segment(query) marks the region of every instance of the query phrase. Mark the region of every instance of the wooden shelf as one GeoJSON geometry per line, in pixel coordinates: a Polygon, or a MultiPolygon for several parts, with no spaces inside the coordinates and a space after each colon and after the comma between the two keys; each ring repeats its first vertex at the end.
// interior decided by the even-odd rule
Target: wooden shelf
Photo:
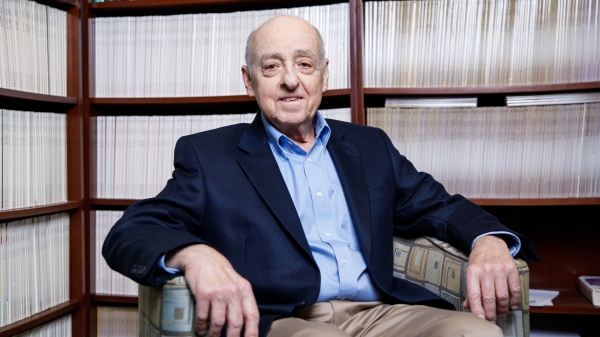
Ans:
{"type": "Polygon", "coordinates": [[[407,96],[460,95],[492,95],[523,94],[545,93],[558,92],[579,91],[600,89],[600,82],[595,82],[568,83],[560,84],[551,84],[524,86],[479,87],[463,87],[441,88],[364,88],[364,95],[395,96],[407,96]]]}
{"type": "Polygon", "coordinates": [[[178,14],[200,12],[226,12],[283,8],[288,8],[304,6],[326,5],[336,3],[347,2],[338,0],[317,0],[287,1],[283,2],[279,0],[255,0],[251,1],[243,0],[143,0],[141,1],[125,1],[94,3],[89,3],[88,7],[92,15],[97,17],[104,16],[127,15],[153,15],[178,14]]]}
{"type": "Polygon", "coordinates": [[[107,208],[103,206],[106,206],[127,207],[134,203],[135,202],[139,200],[137,199],[102,199],[94,198],[89,200],[92,207],[97,208],[107,208]]]}
{"type": "MultiPolygon", "coordinates": [[[[256,98],[246,95],[234,95],[232,96],[217,96],[195,97],[159,97],[137,98],[106,98],[90,97],[89,100],[90,104],[97,105],[126,105],[130,106],[141,105],[166,105],[170,106],[175,105],[200,105],[211,104],[256,102],[256,98]]],[[[323,97],[324,99],[328,98],[350,96],[350,89],[336,89],[334,90],[328,90],[323,93],[323,97]]]]}
{"type": "MultiPolygon", "coordinates": [[[[600,205],[600,198],[568,198],[546,199],[543,198],[539,199],[469,199],[474,203],[481,206],[575,206],[596,205],[600,205]]],[[[125,199],[103,199],[95,198],[97,199],[90,199],[92,206],[128,206],[139,200],[125,199]]]]}
{"type": "Polygon", "coordinates": [[[78,97],[67,97],[50,95],[27,92],[8,89],[0,88],[0,108],[7,109],[42,111],[62,112],[65,110],[78,104],[78,97]]]}
{"type": "MultiPolygon", "coordinates": [[[[168,115],[174,115],[191,114],[195,115],[220,113],[218,114],[224,114],[255,113],[258,109],[258,105],[254,97],[245,95],[229,96],[193,97],[166,97],[144,98],[90,98],[89,101],[95,109],[97,115],[147,115],[151,114],[168,115]]],[[[323,98],[320,107],[322,109],[346,107],[350,107],[350,89],[337,89],[335,90],[329,90],[323,93],[323,98]]]]}
{"type": "Polygon", "coordinates": [[[0,211],[0,220],[4,221],[8,220],[12,220],[37,216],[55,213],[68,211],[72,211],[77,209],[82,206],[82,201],[77,200],[75,201],[69,201],[62,203],[47,205],[36,207],[25,208],[9,210],[0,211]]]}
{"type": "Polygon", "coordinates": [[[557,289],[560,293],[556,298],[552,300],[554,306],[538,307],[530,307],[530,313],[555,314],[564,314],[595,315],[600,315],[600,307],[595,307],[576,289],[557,289]]]}
{"type": "Polygon", "coordinates": [[[0,337],[7,336],[11,336],[31,329],[51,321],[59,317],[75,310],[79,308],[81,304],[81,300],[71,300],[58,305],[22,320],[0,328],[0,337]]]}
{"type": "Polygon", "coordinates": [[[116,295],[96,294],[91,294],[91,301],[93,305],[98,306],[138,306],[138,296],[120,296],[116,295]]]}
{"type": "Polygon", "coordinates": [[[53,7],[64,10],[77,6],[77,1],[75,0],[33,0],[41,4],[47,5],[53,7]]]}
{"type": "Polygon", "coordinates": [[[575,206],[596,205],[600,205],[600,198],[555,198],[521,199],[517,198],[513,199],[503,199],[481,198],[468,199],[480,206],[575,206]]]}

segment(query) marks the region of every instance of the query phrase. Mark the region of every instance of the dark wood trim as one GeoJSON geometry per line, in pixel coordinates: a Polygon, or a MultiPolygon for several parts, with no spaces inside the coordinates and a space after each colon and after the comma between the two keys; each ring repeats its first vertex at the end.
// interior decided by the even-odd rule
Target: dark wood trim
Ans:
{"type": "Polygon", "coordinates": [[[27,318],[9,325],[0,328],[0,337],[11,336],[31,329],[51,321],[70,312],[74,311],[80,308],[81,304],[81,300],[71,300],[53,307],[42,312],[31,316],[27,318]]]}
{"type": "Polygon", "coordinates": [[[0,211],[0,220],[3,221],[15,220],[25,218],[62,212],[71,211],[77,210],[82,204],[82,200],[74,200],[61,203],[41,206],[35,207],[25,208],[10,210],[0,211]]]}
{"type": "Polygon", "coordinates": [[[472,198],[471,201],[480,206],[567,206],[590,205],[600,205],[600,198],[555,198],[523,199],[512,199],[472,198]]]}
{"type": "Polygon", "coordinates": [[[92,180],[90,171],[91,159],[90,151],[92,151],[90,140],[90,103],[89,105],[90,86],[94,84],[90,76],[90,69],[93,69],[93,59],[89,55],[93,55],[94,45],[93,36],[90,36],[88,10],[89,2],[85,0],[80,0],[80,17],[80,35],[81,47],[79,51],[80,71],[80,77],[81,117],[83,134],[82,139],[83,155],[80,160],[82,161],[82,171],[83,182],[82,187],[84,198],[83,211],[85,215],[83,221],[83,225],[84,229],[83,233],[84,250],[82,259],[84,264],[83,270],[86,282],[83,287],[83,301],[85,305],[85,310],[83,318],[81,321],[82,325],[79,329],[82,335],[93,337],[97,336],[97,311],[92,307],[91,300],[91,292],[95,279],[95,228],[90,208],[89,196],[91,195],[91,188],[92,180]]]}
{"type": "Polygon", "coordinates": [[[125,206],[125,207],[129,206],[139,200],[125,199],[100,199],[94,198],[89,200],[92,207],[105,206],[125,206]]]}
{"type": "Polygon", "coordinates": [[[92,305],[99,306],[119,306],[117,305],[126,306],[138,306],[138,296],[121,296],[117,295],[95,294],[91,294],[91,299],[92,305]]]}
{"type": "Polygon", "coordinates": [[[0,109],[7,109],[52,112],[62,112],[78,104],[78,98],[71,96],[66,97],[34,93],[8,89],[4,88],[0,88],[0,109]]]}
{"type": "MultiPolygon", "coordinates": [[[[590,205],[600,205],[600,198],[560,198],[552,199],[550,198],[546,199],[542,198],[538,199],[486,199],[472,198],[471,201],[480,206],[567,206],[590,205]]],[[[96,198],[94,199],[90,199],[91,205],[96,207],[101,206],[129,206],[139,200],[125,199],[102,199],[96,198]]]]}
{"type": "MultiPolygon", "coordinates": [[[[193,105],[214,104],[238,102],[246,103],[249,102],[256,102],[256,98],[246,95],[237,95],[233,96],[220,96],[198,97],[167,97],[145,98],[99,98],[91,97],[89,98],[90,104],[97,105],[127,105],[131,106],[140,105],[166,105],[170,106],[185,105],[193,105]]],[[[323,92],[323,98],[332,97],[346,96],[350,95],[350,89],[336,89],[323,92]]]]}
{"type": "Polygon", "coordinates": [[[560,293],[556,298],[552,300],[554,306],[536,307],[530,307],[530,312],[534,314],[538,313],[551,314],[587,315],[600,315],[600,307],[596,307],[576,289],[557,289],[560,293]]]}
{"type": "Polygon", "coordinates": [[[362,2],[361,0],[350,0],[350,16],[349,20],[350,24],[350,60],[351,90],[350,88],[352,119],[353,123],[364,125],[365,123],[364,103],[362,57],[363,25],[362,2]]]}
{"type": "Polygon", "coordinates": [[[224,12],[286,8],[325,5],[346,2],[338,0],[291,0],[286,1],[274,0],[254,0],[250,1],[244,0],[146,0],[142,1],[125,1],[94,3],[89,4],[89,10],[94,17],[129,15],[127,16],[144,15],[157,15],[174,14],[211,12],[215,13],[224,12]]]}
{"type": "Polygon", "coordinates": [[[443,95],[471,95],[526,94],[577,91],[600,89],[600,81],[595,82],[568,83],[560,84],[551,84],[524,86],[481,87],[463,87],[441,88],[364,88],[364,95],[407,96],[420,96],[443,95]]]}
{"type": "MultiPolygon", "coordinates": [[[[33,0],[36,2],[56,8],[64,10],[67,10],[73,8],[77,6],[77,0],[33,0]]],[[[70,32],[70,30],[67,31],[70,32]]]]}

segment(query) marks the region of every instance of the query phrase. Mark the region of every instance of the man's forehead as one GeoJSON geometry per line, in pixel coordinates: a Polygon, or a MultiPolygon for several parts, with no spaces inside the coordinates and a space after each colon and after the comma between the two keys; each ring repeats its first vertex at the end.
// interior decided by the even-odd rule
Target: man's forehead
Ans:
{"type": "Polygon", "coordinates": [[[283,60],[287,57],[309,57],[315,59],[317,58],[317,54],[313,51],[309,49],[299,48],[294,50],[289,53],[281,52],[267,52],[262,54],[259,58],[259,62],[265,61],[269,59],[279,59],[283,60]]]}

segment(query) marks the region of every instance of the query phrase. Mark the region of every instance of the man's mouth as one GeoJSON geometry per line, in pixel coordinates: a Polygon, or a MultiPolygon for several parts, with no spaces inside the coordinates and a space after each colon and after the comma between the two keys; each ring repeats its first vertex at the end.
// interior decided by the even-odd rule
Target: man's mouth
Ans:
{"type": "Polygon", "coordinates": [[[290,97],[281,99],[283,101],[288,102],[295,101],[300,99],[302,98],[296,97],[290,97]]]}

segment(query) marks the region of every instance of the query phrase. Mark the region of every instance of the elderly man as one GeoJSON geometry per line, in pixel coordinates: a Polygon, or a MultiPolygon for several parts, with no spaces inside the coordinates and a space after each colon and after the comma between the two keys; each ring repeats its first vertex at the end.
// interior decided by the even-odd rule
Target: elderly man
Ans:
{"type": "Polygon", "coordinates": [[[261,110],[251,125],[241,124],[180,138],[175,150],[175,170],[165,189],[156,197],[138,202],[131,206],[109,234],[102,250],[111,267],[140,283],[159,284],[178,274],[184,275],[197,302],[196,329],[199,334],[237,336],[404,336],[502,336],[500,329],[491,322],[520,302],[520,282],[510,250],[528,260],[536,256],[527,240],[503,226],[492,216],[459,195],[450,196],[431,176],[418,172],[393,146],[382,130],[322,118],[317,109],[328,82],[328,64],[319,32],[304,20],[290,15],[269,19],[250,35],[242,75],[248,94],[256,98],[261,110]],[[470,253],[467,281],[468,299],[466,305],[474,314],[452,311],[452,305],[425,289],[392,276],[392,234],[410,237],[429,235],[445,240],[470,253]]]}

